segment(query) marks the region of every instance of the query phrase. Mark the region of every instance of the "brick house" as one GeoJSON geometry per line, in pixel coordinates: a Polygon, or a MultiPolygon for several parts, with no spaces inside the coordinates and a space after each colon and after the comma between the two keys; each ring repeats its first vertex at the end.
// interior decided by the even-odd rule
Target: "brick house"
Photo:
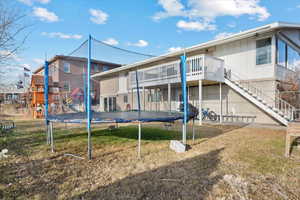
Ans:
{"type": "MultiPolygon", "coordinates": [[[[52,79],[54,84],[58,84],[57,85],[59,89],[59,93],[63,99],[67,98],[73,93],[77,91],[84,91],[84,76],[86,72],[87,66],[87,59],[85,58],[69,56],[57,55],[49,60],[49,75],[52,79]]],[[[91,75],[101,72],[107,71],[121,66],[122,65],[102,61],[96,60],[92,60],[91,65],[91,75]]],[[[98,104],[100,95],[100,86],[98,81],[92,80],[91,83],[92,104],[98,104]]],[[[44,66],[40,66],[36,71],[35,69],[34,74],[38,74],[43,75],[44,71],[44,66]]],[[[60,98],[58,96],[53,98],[60,98]]]]}

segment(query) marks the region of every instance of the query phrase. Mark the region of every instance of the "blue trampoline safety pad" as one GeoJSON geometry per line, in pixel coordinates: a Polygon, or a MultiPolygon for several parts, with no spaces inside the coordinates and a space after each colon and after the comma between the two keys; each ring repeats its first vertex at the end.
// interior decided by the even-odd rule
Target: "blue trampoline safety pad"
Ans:
{"type": "MultiPolygon", "coordinates": [[[[120,123],[139,122],[137,121],[144,122],[172,122],[181,119],[183,119],[183,113],[179,112],[166,112],[158,111],[160,112],[150,111],[140,111],[142,112],[134,111],[129,111],[125,112],[93,112],[92,115],[92,123],[120,123]]],[[[73,123],[83,123],[87,122],[87,115],[84,111],[79,113],[71,113],[55,115],[49,115],[48,120],[52,122],[73,123]]]]}

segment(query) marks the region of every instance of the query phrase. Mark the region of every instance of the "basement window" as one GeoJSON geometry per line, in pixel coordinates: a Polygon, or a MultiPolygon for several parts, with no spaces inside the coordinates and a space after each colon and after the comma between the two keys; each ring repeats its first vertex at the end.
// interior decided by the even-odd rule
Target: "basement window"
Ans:
{"type": "Polygon", "coordinates": [[[271,38],[267,38],[265,39],[257,40],[256,43],[256,65],[260,65],[267,64],[271,63],[271,38]]]}

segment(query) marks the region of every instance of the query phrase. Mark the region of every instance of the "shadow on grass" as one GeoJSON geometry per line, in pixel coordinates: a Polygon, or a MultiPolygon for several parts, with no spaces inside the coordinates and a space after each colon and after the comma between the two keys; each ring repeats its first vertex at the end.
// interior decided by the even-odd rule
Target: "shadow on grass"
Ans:
{"type": "Polygon", "coordinates": [[[158,168],[153,170],[130,176],[106,186],[98,188],[92,191],[86,192],[73,197],[71,199],[122,199],[177,199],[203,199],[208,196],[213,187],[222,177],[221,175],[217,175],[213,173],[217,170],[220,160],[219,155],[224,149],[224,148],[212,151],[206,154],[197,156],[189,159],[173,163],[170,165],[158,168]]]}
{"type": "MultiPolygon", "coordinates": [[[[141,137],[142,135],[142,140],[156,141],[169,140],[182,140],[182,124],[175,124],[168,130],[161,124],[156,124],[152,125],[150,124],[146,124],[142,126],[141,137]]],[[[224,126],[220,125],[210,126],[205,125],[203,126],[194,126],[195,134],[195,139],[206,138],[210,138],[215,137],[228,132],[245,127],[243,126],[224,126]]],[[[121,138],[125,138],[133,140],[138,140],[138,130],[137,126],[128,126],[126,127],[121,127],[117,129],[112,130],[108,130],[94,131],[92,136],[98,136],[109,135],[121,138]]],[[[192,139],[193,136],[192,127],[190,124],[187,128],[187,139],[192,139]]]]}
{"type": "MultiPolygon", "coordinates": [[[[158,127],[154,127],[144,126],[146,127],[142,127],[142,140],[159,141],[164,140],[179,139],[180,137],[180,132],[176,131],[172,131],[166,130],[158,127]]],[[[116,129],[110,130],[106,129],[98,131],[94,131],[93,133],[93,137],[106,136],[129,139],[130,140],[137,140],[138,138],[138,128],[135,126],[129,126],[125,127],[120,127],[116,129]]]]}

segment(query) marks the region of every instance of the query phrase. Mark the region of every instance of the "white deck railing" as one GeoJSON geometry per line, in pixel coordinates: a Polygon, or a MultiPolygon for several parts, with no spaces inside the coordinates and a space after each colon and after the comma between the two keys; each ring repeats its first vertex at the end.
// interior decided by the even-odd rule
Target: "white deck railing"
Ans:
{"type": "Polygon", "coordinates": [[[229,70],[228,71],[226,78],[237,83],[242,87],[250,92],[255,97],[264,101],[270,106],[274,109],[279,111],[287,118],[291,121],[295,120],[296,115],[300,115],[296,112],[296,108],[290,104],[286,101],[278,97],[277,97],[274,92],[274,96],[267,94],[261,89],[254,86],[252,82],[248,81],[243,81],[247,79],[243,78],[242,78],[238,75],[229,70]]]}
{"type": "MultiPolygon", "coordinates": [[[[199,55],[187,58],[186,66],[187,66],[186,74],[187,78],[187,81],[200,80],[209,80],[213,81],[224,82],[224,61],[220,59],[210,56],[202,54],[203,55],[199,55]]],[[[148,86],[159,85],[170,83],[176,83],[180,82],[180,60],[162,64],[145,69],[141,70],[138,70],[138,79],[140,87],[144,86],[148,86]]],[[[130,83],[131,87],[136,87],[136,72],[130,72],[130,83]]]]}

